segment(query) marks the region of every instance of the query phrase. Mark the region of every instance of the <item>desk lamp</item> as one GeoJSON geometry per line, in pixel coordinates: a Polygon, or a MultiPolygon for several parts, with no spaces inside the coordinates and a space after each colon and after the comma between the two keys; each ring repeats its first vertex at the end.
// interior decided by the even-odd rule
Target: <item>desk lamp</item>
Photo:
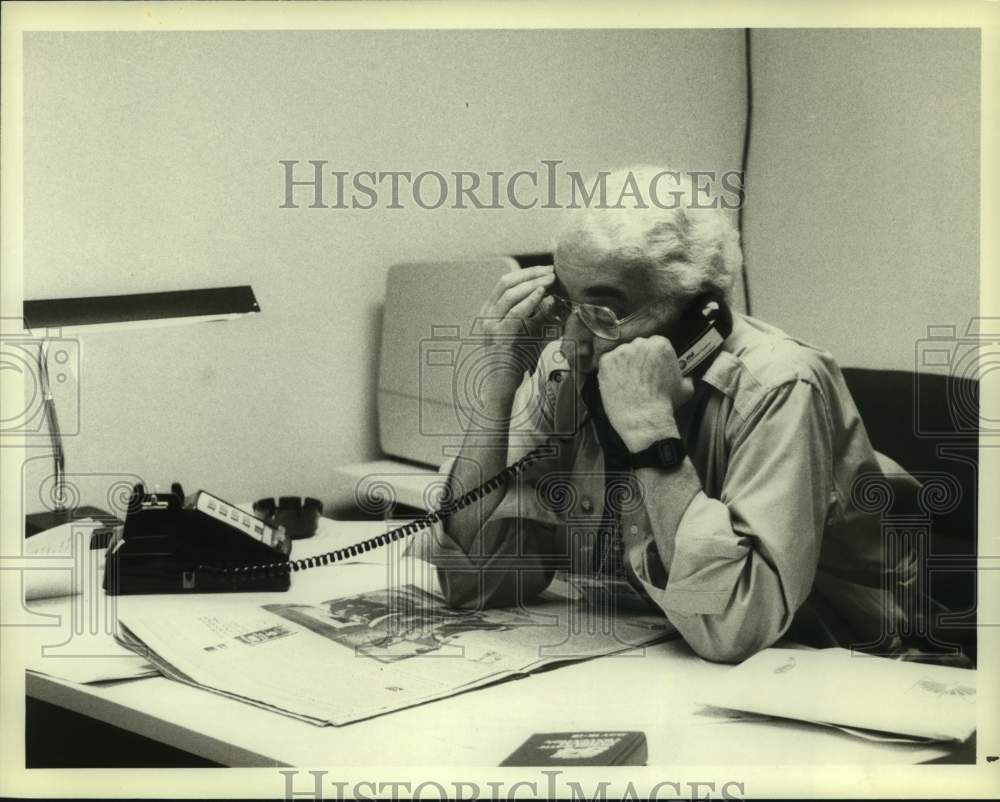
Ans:
{"type": "MultiPolygon", "coordinates": [[[[158,325],[226,320],[261,311],[250,285],[237,286],[152,293],[35,300],[25,300],[23,304],[24,328],[30,331],[59,329],[62,334],[75,331],[78,327],[90,331],[123,328],[139,323],[158,325]]],[[[94,518],[111,527],[121,523],[114,515],[97,507],[82,504],[67,509],[65,487],[65,456],[55,401],[51,391],[48,363],[47,335],[41,338],[37,358],[39,380],[45,418],[53,451],[54,510],[25,515],[25,535],[29,536],[73,520],[94,518]]]]}

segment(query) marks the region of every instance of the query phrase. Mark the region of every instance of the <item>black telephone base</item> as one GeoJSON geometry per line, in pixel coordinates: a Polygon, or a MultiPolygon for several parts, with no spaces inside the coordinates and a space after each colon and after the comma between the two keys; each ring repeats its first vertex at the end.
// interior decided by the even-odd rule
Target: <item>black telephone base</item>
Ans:
{"type": "Polygon", "coordinates": [[[291,543],[283,531],[203,491],[197,494],[193,507],[184,507],[184,496],[178,485],[174,493],[147,495],[141,485],[136,485],[124,526],[109,543],[105,559],[104,590],[109,595],[236,592],[287,591],[291,583],[287,566],[291,543]],[[263,565],[271,566],[270,570],[248,570],[263,565]]]}

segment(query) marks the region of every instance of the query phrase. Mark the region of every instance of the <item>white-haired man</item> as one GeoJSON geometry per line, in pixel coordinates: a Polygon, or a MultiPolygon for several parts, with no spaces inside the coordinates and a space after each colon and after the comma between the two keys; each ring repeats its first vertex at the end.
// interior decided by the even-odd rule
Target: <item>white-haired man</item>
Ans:
{"type": "Polygon", "coordinates": [[[566,432],[556,455],[526,475],[453,514],[435,534],[434,558],[445,597],[452,605],[512,605],[527,601],[550,585],[558,556],[573,552],[573,565],[600,575],[613,565],[650,609],[661,611],[699,655],[717,661],[740,661],[784,636],[817,646],[901,646],[885,633],[897,629],[903,613],[884,582],[887,571],[902,583],[909,565],[884,566],[879,521],[855,507],[851,491],[861,476],[879,473],[879,463],[833,357],[753,318],[734,313],[731,335],[697,378],[684,377],[668,337],[691,300],[706,293],[727,301],[742,260],[737,234],[725,213],[695,196],[680,174],[646,167],[615,172],[607,178],[609,204],[574,211],[557,237],[553,266],[523,269],[503,277],[482,309],[494,361],[481,386],[485,414],[502,424],[470,431],[449,476],[456,496],[502,470],[553,432],[566,432]],[[562,324],[562,338],[543,348],[533,375],[517,380],[517,332],[535,332],[555,320],[562,324]],[[609,473],[628,478],[627,497],[640,501],[612,510],[609,473]],[[555,476],[568,481],[561,504],[547,504],[539,488],[555,476]],[[613,202],[629,186],[659,190],[659,198],[613,202]],[[567,521],[588,519],[600,523],[589,536],[569,536],[567,521]],[[596,374],[601,402],[575,403],[596,374]],[[615,435],[601,432],[594,406],[602,406],[615,435]]]}

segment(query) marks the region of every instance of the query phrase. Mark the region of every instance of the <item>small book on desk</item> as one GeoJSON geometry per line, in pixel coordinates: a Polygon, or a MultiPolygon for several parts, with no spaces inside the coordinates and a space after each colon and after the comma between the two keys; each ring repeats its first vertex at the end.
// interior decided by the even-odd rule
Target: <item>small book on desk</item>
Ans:
{"type": "Polygon", "coordinates": [[[638,731],[575,731],[569,732],[534,734],[501,763],[502,767],[519,766],[626,766],[645,765],[648,757],[645,733],[638,731]]]}

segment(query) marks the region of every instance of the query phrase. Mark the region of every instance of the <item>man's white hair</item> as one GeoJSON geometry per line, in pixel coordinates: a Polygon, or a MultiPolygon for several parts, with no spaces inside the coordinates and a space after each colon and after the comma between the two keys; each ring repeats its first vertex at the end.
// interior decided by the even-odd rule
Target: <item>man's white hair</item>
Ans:
{"type": "MultiPolygon", "coordinates": [[[[741,269],[742,257],[738,233],[724,210],[720,208],[702,208],[712,203],[712,193],[699,192],[695,198],[690,174],[661,167],[641,165],[605,173],[606,203],[601,203],[597,192],[583,208],[569,210],[557,235],[554,249],[556,265],[570,267],[575,263],[584,262],[627,267],[643,267],[652,271],[660,298],[674,304],[706,290],[717,289],[728,301],[735,277],[741,269]]],[[[699,183],[703,188],[707,182],[703,175],[699,183]]]]}

